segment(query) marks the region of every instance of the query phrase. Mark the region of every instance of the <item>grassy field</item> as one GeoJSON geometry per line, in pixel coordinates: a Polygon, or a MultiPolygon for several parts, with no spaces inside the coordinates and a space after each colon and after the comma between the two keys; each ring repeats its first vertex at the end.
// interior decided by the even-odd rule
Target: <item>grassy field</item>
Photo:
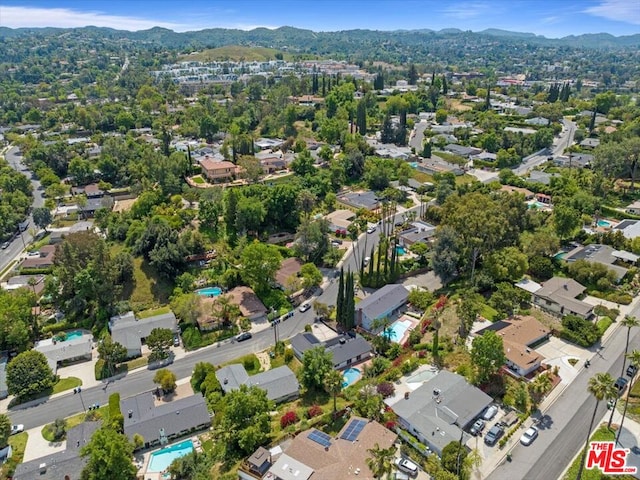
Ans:
{"type": "Polygon", "coordinates": [[[170,307],[167,306],[155,309],[151,309],[139,312],[136,316],[140,319],[148,318],[153,316],[165,314],[170,313],[171,311],[170,307]]]}
{"type": "MultiPolygon", "coordinates": [[[[173,289],[171,283],[159,277],[154,268],[143,257],[134,257],[133,264],[134,268],[133,273],[133,278],[126,282],[123,288],[120,299],[129,302],[132,309],[137,312],[159,307],[167,304],[173,289]]],[[[124,248],[119,245],[113,245],[110,250],[111,255],[114,256],[124,248]]]]}
{"type": "Polygon", "coordinates": [[[82,385],[82,380],[76,377],[68,377],[59,379],[57,383],[53,387],[52,394],[56,394],[82,385]]]}
{"type": "Polygon", "coordinates": [[[196,175],[196,176],[190,178],[192,179],[194,183],[200,184],[204,184],[205,182],[205,180],[200,175],[196,175]]]}
{"type": "MultiPolygon", "coordinates": [[[[279,51],[275,49],[260,47],[249,47],[234,45],[229,45],[216,48],[203,50],[204,51],[180,57],[180,61],[200,61],[204,62],[211,61],[222,61],[226,60],[233,61],[265,61],[274,60],[276,55],[279,51]]],[[[291,60],[293,55],[283,53],[284,60],[291,60]]]]}

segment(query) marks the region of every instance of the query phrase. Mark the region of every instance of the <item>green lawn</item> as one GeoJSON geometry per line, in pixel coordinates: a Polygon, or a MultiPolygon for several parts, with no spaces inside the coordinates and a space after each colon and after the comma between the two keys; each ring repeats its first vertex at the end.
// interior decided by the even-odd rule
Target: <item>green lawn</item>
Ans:
{"type": "Polygon", "coordinates": [[[224,366],[234,364],[242,364],[249,375],[254,375],[260,372],[260,363],[256,355],[252,353],[238,358],[220,366],[224,366]]]}
{"type": "Polygon", "coordinates": [[[151,309],[140,312],[136,315],[139,319],[149,318],[150,317],[158,315],[166,314],[171,312],[171,310],[169,306],[159,308],[155,309],[151,309]]]}
{"type": "MultiPolygon", "coordinates": [[[[590,440],[593,441],[614,441],[616,432],[613,430],[608,430],[605,425],[597,429],[592,436],[590,440]]],[[[575,459],[571,466],[563,478],[563,480],[572,480],[576,478],[582,456],[582,449],[579,457],[575,459]]],[[[588,470],[584,469],[582,475],[582,480],[601,480],[605,478],[610,478],[603,475],[599,469],[588,470]]],[[[633,480],[635,477],[628,475],[623,475],[619,476],[615,476],[616,480],[633,480]]]]}
{"type": "Polygon", "coordinates": [[[488,320],[493,322],[496,317],[499,313],[494,309],[488,305],[484,304],[480,312],[480,315],[488,320]]]}
{"type": "Polygon", "coordinates": [[[52,394],[56,394],[82,385],[82,380],[76,377],[67,377],[65,378],[60,378],[57,383],[53,387],[52,394]]]}
{"type": "Polygon", "coordinates": [[[5,464],[0,467],[0,478],[3,479],[11,478],[17,465],[22,462],[28,438],[26,431],[12,436],[8,440],[8,442],[11,446],[13,451],[12,456],[5,464]]]}
{"type": "Polygon", "coordinates": [[[195,184],[204,184],[205,182],[203,178],[199,175],[192,177],[191,178],[195,184]]]}

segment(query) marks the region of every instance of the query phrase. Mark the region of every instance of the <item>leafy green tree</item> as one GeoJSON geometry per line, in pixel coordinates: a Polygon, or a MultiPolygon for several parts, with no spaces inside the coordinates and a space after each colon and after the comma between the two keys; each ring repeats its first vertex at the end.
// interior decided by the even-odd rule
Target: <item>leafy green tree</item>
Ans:
{"type": "Polygon", "coordinates": [[[303,288],[309,288],[321,285],[323,279],[322,274],[318,268],[312,263],[308,263],[301,266],[300,275],[303,280],[303,288]]]}
{"type": "Polygon", "coordinates": [[[354,403],[354,407],[358,414],[370,420],[380,420],[384,407],[384,403],[382,395],[378,393],[373,385],[369,385],[364,387],[360,390],[354,403]]]}
{"type": "Polygon", "coordinates": [[[119,343],[113,341],[110,335],[106,335],[98,345],[97,350],[98,350],[99,358],[104,361],[106,370],[108,371],[110,376],[115,375],[115,367],[120,363],[126,360],[127,356],[127,351],[125,347],[119,343]]]}
{"type": "Polygon", "coordinates": [[[32,214],[34,222],[38,227],[42,228],[46,231],[47,226],[54,220],[49,209],[45,207],[35,207],[32,214]]]}
{"type": "Polygon", "coordinates": [[[54,383],[54,376],[45,356],[41,352],[34,350],[30,350],[21,353],[11,360],[7,367],[7,376],[6,380],[9,393],[14,395],[19,398],[24,399],[46,391],[52,387],[54,383]]]}
{"type": "Polygon", "coordinates": [[[302,361],[302,371],[301,382],[303,386],[309,390],[314,390],[319,391],[323,389],[325,377],[333,368],[332,354],[323,347],[319,346],[305,351],[302,361]]]}
{"type": "Polygon", "coordinates": [[[433,248],[433,254],[431,257],[431,266],[436,274],[446,280],[450,278],[457,273],[461,258],[461,240],[455,229],[448,226],[443,226],[437,232],[433,248]]]}
{"type": "Polygon", "coordinates": [[[267,440],[271,430],[271,425],[269,413],[274,408],[273,403],[267,398],[266,391],[256,386],[248,387],[242,384],[239,389],[227,393],[224,397],[224,401],[221,405],[222,409],[217,412],[217,429],[221,443],[225,450],[225,458],[237,458],[248,455],[267,440]]]}
{"type": "Polygon", "coordinates": [[[482,309],[483,298],[480,294],[473,292],[463,292],[463,293],[459,302],[456,306],[456,313],[460,321],[460,333],[461,337],[466,338],[482,309]]]}
{"type": "Polygon", "coordinates": [[[200,392],[202,384],[210,373],[213,373],[217,370],[213,364],[206,362],[198,362],[195,366],[192,374],[190,382],[192,387],[195,392],[200,392]]]}
{"type": "Polygon", "coordinates": [[[178,295],[174,294],[171,298],[171,304],[170,302],[171,309],[179,320],[189,325],[195,325],[199,314],[199,295],[195,293],[187,293],[178,295]]]}
{"type": "Polygon", "coordinates": [[[171,329],[163,328],[154,328],[146,339],[146,343],[151,351],[149,359],[151,361],[161,360],[168,358],[171,346],[173,345],[173,333],[171,329]]]}
{"type": "Polygon", "coordinates": [[[493,331],[489,331],[473,339],[471,354],[472,363],[476,368],[476,382],[479,384],[486,382],[491,376],[497,373],[504,364],[506,360],[502,338],[493,331]]]}
{"type": "Polygon", "coordinates": [[[244,235],[250,232],[254,233],[260,230],[266,215],[266,210],[262,202],[258,201],[254,198],[247,198],[243,196],[239,199],[237,206],[235,230],[240,234],[244,235]]]}
{"type": "Polygon", "coordinates": [[[132,461],[133,455],[133,446],[128,440],[126,436],[108,427],[101,427],[92,436],[88,444],[81,448],[81,455],[87,458],[87,463],[81,474],[82,480],[111,480],[115,478],[123,480],[132,480],[136,479],[137,469],[132,461]]]}
{"type": "Polygon", "coordinates": [[[376,479],[380,480],[392,473],[393,469],[393,462],[397,448],[394,444],[388,448],[381,448],[377,442],[373,448],[367,450],[367,452],[370,456],[366,458],[366,462],[374,477],[376,479]]]}
{"type": "Polygon", "coordinates": [[[34,294],[31,290],[25,289],[19,289],[16,291],[7,291],[0,288],[0,349],[4,350],[21,352],[27,349],[30,339],[30,332],[34,329],[29,326],[36,320],[32,314],[32,309],[36,304],[36,299],[34,294]]]}
{"type": "Polygon", "coordinates": [[[266,292],[270,284],[274,281],[275,275],[281,265],[282,257],[277,247],[257,242],[253,242],[246,246],[241,253],[241,269],[240,271],[242,279],[256,292],[266,292]]]}
{"type": "Polygon", "coordinates": [[[343,377],[342,373],[336,370],[332,369],[325,374],[323,381],[323,387],[326,392],[332,396],[333,400],[333,408],[334,416],[337,411],[337,395],[341,392],[343,383],[343,377]]]}
{"type": "Polygon", "coordinates": [[[291,164],[291,168],[293,172],[300,176],[313,175],[316,171],[314,164],[314,160],[309,151],[310,150],[305,149],[300,153],[296,155],[296,157],[291,164]]]}
{"type": "Polygon", "coordinates": [[[484,266],[486,270],[496,282],[504,280],[509,281],[516,281],[521,279],[529,267],[527,256],[516,247],[506,247],[489,255],[484,266]]]}
{"type": "Polygon", "coordinates": [[[617,396],[617,392],[613,378],[609,373],[598,373],[589,379],[587,390],[596,400],[593,412],[587,433],[584,450],[583,449],[576,479],[580,480],[585,465],[586,457],[589,446],[589,442],[593,428],[599,405],[602,400],[615,398],[617,396]]]}
{"type": "Polygon", "coordinates": [[[154,377],[153,382],[159,385],[165,393],[173,392],[176,388],[176,382],[177,378],[175,374],[171,370],[167,369],[160,369],[155,373],[154,377]]]}
{"type": "Polygon", "coordinates": [[[10,418],[5,414],[0,414],[0,449],[6,446],[8,442],[8,439],[11,433],[11,428],[12,424],[10,418]]]}
{"type": "Polygon", "coordinates": [[[457,441],[451,441],[442,449],[441,462],[442,468],[463,478],[463,471],[465,464],[464,462],[468,454],[467,448],[457,441]]]}
{"type": "Polygon", "coordinates": [[[320,264],[324,256],[329,249],[329,229],[328,222],[324,219],[313,220],[309,218],[304,218],[298,227],[296,233],[296,242],[294,248],[296,255],[304,261],[316,264],[320,264]]]}
{"type": "Polygon", "coordinates": [[[367,131],[367,111],[366,102],[363,98],[357,103],[356,122],[359,135],[366,135],[367,131]]]}

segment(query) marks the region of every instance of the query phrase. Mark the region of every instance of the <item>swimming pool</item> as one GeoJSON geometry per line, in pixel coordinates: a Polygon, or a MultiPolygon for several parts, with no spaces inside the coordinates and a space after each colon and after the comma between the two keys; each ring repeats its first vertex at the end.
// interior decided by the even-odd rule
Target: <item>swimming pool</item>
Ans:
{"type": "Polygon", "coordinates": [[[528,208],[531,209],[541,209],[550,206],[546,204],[538,201],[533,200],[535,201],[530,201],[528,204],[528,208]]]}
{"type": "Polygon", "coordinates": [[[166,447],[151,454],[149,465],[147,469],[147,473],[157,473],[165,471],[175,459],[182,457],[192,452],[194,448],[192,440],[187,440],[180,443],[166,447]]]}
{"type": "Polygon", "coordinates": [[[409,165],[413,168],[417,168],[418,166],[418,162],[409,162],[409,165]]]}
{"type": "Polygon", "coordinates": [[[342,388],[345,388],[354,383],[360,378],[361,373],[359,369],[355,368],[347,368],[343,373],[343,381],[342,388]]]}
{"type": "Polygon", "coordinates": [[[83,332],[79,330],[75,330],[77,331],[66,332],[66,337],[65,339],[66,341],[71,340],[77,338],[79,338],[83,336],[83,332]]]}
{"type": "Polygon", "coordinates": [[[413,324],[410,320],[397,320],[390,325],[385,331],[381,332],[381,335],[388,335],[390,340],[400,344],[406,332],[413,324]]]}
{"type": "Polygon", "coordinates": [[[201,289],[195,291],[199,295],[209,297],[213,297],[221,295],[222,291],[220,287],[209,287],[201,289]]]}
{"type": "Polygon", "coordinates": [[[597,222],[598,227],[609,228],[612,226],[611,222],[605,220],[599,219],[597,222]]]}
{"type": "Polygon", "coordinates": [[[405,255],[406,253],[406,251],[404,247],[400,245],[397,245],[396,248],[396,253],[399,255],[405,255]]]}

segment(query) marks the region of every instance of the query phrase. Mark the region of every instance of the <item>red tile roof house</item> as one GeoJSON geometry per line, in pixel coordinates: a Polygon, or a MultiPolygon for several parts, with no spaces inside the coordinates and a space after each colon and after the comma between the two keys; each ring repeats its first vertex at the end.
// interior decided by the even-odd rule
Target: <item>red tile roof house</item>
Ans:
{"type": "Polygon", "coordinates": [[[20,268],[48,268],[53,266],[55,255],[56,245],[46,245],[41,248],[39,252],[39,256],[30,256],[25,259],[20,266],[20,268]]]}
{"type": "Polygon", "coordinates": [[[213,182],[223,182],[233,180],[238,172],[238,167],[234,164],[228,161],[217,162],[205,157],[200,162],[203,172],[207,179],[213,182]]]}

